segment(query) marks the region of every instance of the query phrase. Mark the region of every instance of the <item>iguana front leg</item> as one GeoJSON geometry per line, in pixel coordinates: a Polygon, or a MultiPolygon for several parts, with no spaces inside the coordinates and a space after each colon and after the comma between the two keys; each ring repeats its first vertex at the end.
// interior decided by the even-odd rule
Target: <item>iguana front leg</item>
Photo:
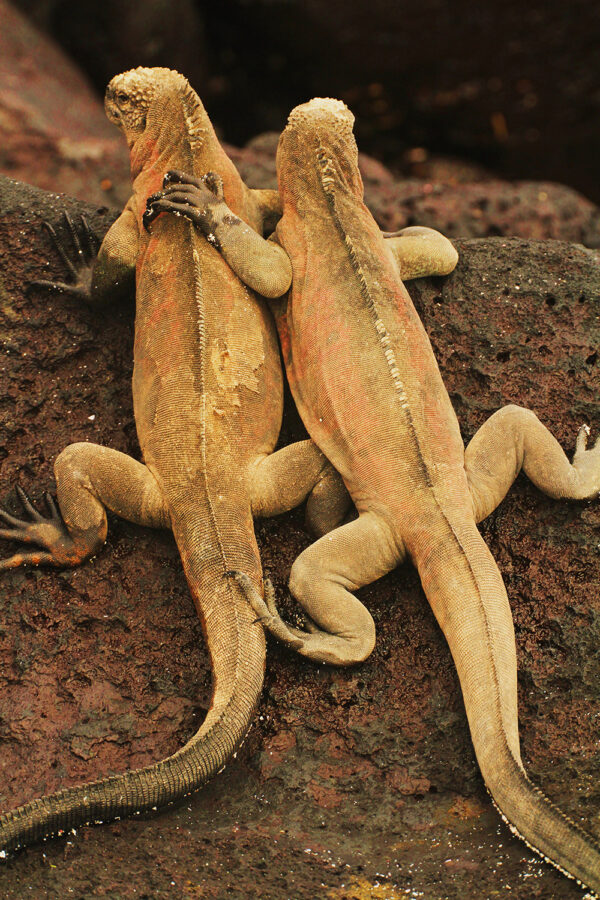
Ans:
{"type": "Polygon", "coordinates": [[[63,214],[68,241],[60,237],[51,223],[42,223],[50,236],[56,250],[63,262],[72,281],[60,281],[40,280],[32,282],[31,286],[61,292],[76,297],[91,306],[98,306],[113,302],[134,291],[135,285],[135,269],[138,247],[138,232],[135,217],[128,204],[106,234],[98,251],[98,241],[83,216],[77,228],[67,213],[63,214]]]}
{"type": "Polygon", "coordinates": [[[458,253],[449,239],[434,229],[422,226],[410,226],[393,233],[383,232],[386,241],[386,245],[392,252],[398,266],[401,279],[405,281],[421,277],[446,276],[454,270],[458,261],[458,253]]]}
{"type": "Polygon", "coordinates": [[[278,244],[264,239],[242,220],[231,212],[224,199],[221,179],[213,173],[208,173],[199,179],[176,172],[169,172],[165,177],[165,187],[162,191],[148,198],[147,209],[143,217],[145,227],[150,228],[153,220],[162,212],[186,217],[203,232],[209,242],[219,249],[234,273],[250,288],[265,297],[273,299],[285,295],[291,284],[291,265],[287,254],[278,244]]]}
{"type": "Polygon", "coordinates": [[[497,411],[484,423],[474,436],[465,451],[465,468],[470,489],[476,520],[481,521],[497,507],[522,469],[537,487],[547,495],[559,499],[586,499],[598,496],[600,492],[600,438],[590,450],[586,448],[589,429],[584,425],[579,429],[572,465],[568,460],[560,445],[532,411],[511,404],[497,411]]]}
{"type": "Polygon", "coordinates": [[[6,526],[0,530],[0,538],[38,545],[41,550],[16,553],[0,562],[0,571],[27,564],[63,566],[76,566],[97,552],[106,540],[107,528],[106,509],[134,523],[151,527],[170,528],[169,514],[156,481],[147,467],[120,452],[94,444],[83,442],[70,445],[58,457],[54,466],[60,515],[51,498],[46,500],[51,517],[44,517],[35,509],[21,488],[16,489],[29,519],[20,519],[0,509],[0,519],[6,526]]]}
{"type": "Polygon", "coordinates": [[[63,215],[64,223],[69,239],[70,246],[67,246],[65,240],[59,237],[53,225],[45,220],[42,224],[49,235],[57,253],[63,262],[71,279],[71,282],[40,280],[32,282],[30,287],[39,287],[72,295],[89,302],[91,291],[92,272],[98,252],[99,242],[84,216],[80,217],[79,228],[77,228],[66,211],[63,215]]]}
{"type": "MultiPolygon", "coordinates": [[[[224,201],[218,180],[211,172],[199,180],[180,172],[171,172],[166,175],[164,190],[150,197],[145,221],[148,225],[161,212],[169,212],[187,217],[218,247],[233,270],[243,282],[266,298],[275,298],[283,295],[289,288],[291,281],[291,268],[287,255],[279,245],[265,241],[230,211],[224,201]]],[[[436,230],[421,226],[411,226],[396,232],[383,234],[398,266],[400,277],[404,280],[432,276],[444,276],[453,271],[458,261],[458,254],[450,240],[436,230]]],[[[264,215],[271,214],[274,225],[280,212],[280,205],[270,196],[264,215]]]]}

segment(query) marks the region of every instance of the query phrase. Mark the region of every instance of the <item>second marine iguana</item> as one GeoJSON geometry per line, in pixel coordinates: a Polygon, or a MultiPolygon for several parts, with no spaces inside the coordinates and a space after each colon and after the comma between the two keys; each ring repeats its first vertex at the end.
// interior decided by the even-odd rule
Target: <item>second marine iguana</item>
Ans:
{"type": "Polygon", "coordinates": [[[515,639],[509,603],[501,575],[476,525],[500,503],[521,468],[542,491],[555,498],[592,499],[600,492],[600,443],[586,450],[587,428],[580,429],[572,466],[554,438],[533,413],[513,405],[500,409],[481,427],[465,451],[456,418],[425,331],[401,279],[396,263],[364,202],[351,112],[340,101],[316,99],[293,110],[278,145],[277,162],[283,213],[272,241],[266,242],[233,218],[222,201],[210,200],[206,187],[186,185],[187,194],[179,196],[174,185],[155,205],[177,202],[179,212],[210,228],[230,265],[246,283],[272,298],[288,296],[274,304],[286,369],[293,396],[309,433],[340,472],[360,516],[322,538],[298,556],[290,575],[290,591],[313,621],[310,633],[288,626],[277,613],[272,591],[265,590],[266,603],[243,571],[236,575],[268,630],[300,653],[317,661],[346,665],[366,658],[375,644],[373,617],[350,591],[374,581],[409,557],[418,570],[425,593],[448,642],[457,669],[478,764],[493,800],[513,831],[564,873],[600,893],[600,848],[597,842],[560,812],[525,773],[519,747],[515,639]]]}
{"type": "MultiPolygon", "coordinates": [[[[172,528],[190,589],[203,624],[213,671],[213,692],[209,711],[199,731],[175,754],[155,764],[45,796],[0,816],[0,852],[6,852],[84,823],[104,821],[158,807],[192,792],[223,766],[246,735],[261,689],[265,662],[264,631],[240,587],[228,573],[233,569],[247,572],[256,590],[262,591],[261,567],[252,516],[272,514],[297,506],[314,486],[309,513],[317,530],[324,531],[343,515],[345,489],[322,453],[308,440],[273,453],[282,417],[282,375],[274,323],[263,301],[253,298],[210,243],[186,221],[163,217],[149,235],[142,222],[148,196],[162,184],[164,169],[178,166],[200,172],[210,168],[218,173],[232,208],[253,227],[261,228],[260,207],[221,148],[201,102],[184,77],[167,69],[139,69],[115,77],[106,89],[106,113],[125,133],[130,151],[134,193],[101,245],[91,282],[91,302],[111,296],[135,277],[136,299],[133,388],[135,420],[145,465],[117,451],[87,443],[72,444],[58,456],[55,468],[60,515],[50,499],[50,519],[39,514],[22,491],[17,491],[30,518],[21,520],[2,511],[0,537],[39,545],[39,549],[14,554],[0,563],[0,571],[26,563],[75,566],[97,552],[107,537],[107,509],[141,525],[172,528]],[[332,488],[340,505],[322,502],[332,488]]],[[[83,284],[66,288],[85,296],[83,284]]]]}

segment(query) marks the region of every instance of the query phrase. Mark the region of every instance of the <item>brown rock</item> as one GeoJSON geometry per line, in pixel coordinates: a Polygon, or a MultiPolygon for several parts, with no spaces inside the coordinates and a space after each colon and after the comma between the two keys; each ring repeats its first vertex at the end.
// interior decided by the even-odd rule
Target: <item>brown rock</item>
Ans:
{"type": "MultiPolygon", "coordinates": [[[[502,825],[483,788],[473,755],[452,661],[411,568],[406,565],[360,593],[375,617],[379,640],[370,660],[350,671],[312,665],[270,640],[266,684],[258,718],[237,758],[204,790],[154,817],[95,828],[24,851],[0,870],[0,896],[17,900],[24,896],[209,897],[313,900],[323,896],[396,897],[412,893],[437,900],[491,897],[510,890],[511,896],[576,899],[582,891],[540,861],[502,825]]],[[[149,762],[177,748],[198,726],[209,699],[210,666],[172,538],[111,518],[108,543],[96,559],[75,570],[15,570],[0,577],[3,616],[0,634],[0,761],[4,810],[40,792],[149,762]]],[[[460,267],[450,278],[414,282],[410,288],[430,334],[467,440],[492,411],[506,402],[524,403],[535,410],[568,450],[583,420],[598,434],[598,368],[600,269],[597,253],[570,244],[494,238],[459,242],[460,267]]],[[[0,425],[0,500],[15,510],[12,484],[16,479],[37,498],[53,485],[52,460],[69,441],[90,439],[136,454],[130,395],[132,306],[92,313],[66,297],[25,290],[31,279],[64,274],[40,222],[44,216],[59,224],[61,208],[87,215],[100,235],[114,214],[0,179],[0,332],[4,356],[0,425]]],[[[600,680],[598,669],[600,566],[597,549],[600,503],[566,504],[544,498],[521,476],[501,508],[481,527],[506,579],[518,633],[522,750],[531,775],[563,809],[593,830],[600,807],[600,756],[597,751],[600,680]]],[[[285,616],[294,612],[284,590],[292,560],[309,541],[299,513],[258,524],[264,568],[276,584],[285,616]]]]}
{"type": "MultiPolygon", "coordinates": [[[[567,186],[546,182],[507,182],[492,178],[488,173],[469,171],[470,180],[464,181],[457,170],[431,164],[429,174],[433,177],[398,179],[379,162],[364,154],[359,154],[359,163],[365,187],[365,200],[382,229],[391,231],[415,224],[437,228],[452,238],[511,236],[540,240],[548,238],[582,243],[590,247],[600,247],[600,208],[567,186]]],[[[277,188],[275,158],[278,136],[271,132],[255,138],[243,149],[228,147],[228,151],[246,182],[254,188],[277,188]]]]}
{"type": "Polygon", "coordinates": [[[126,145],[120,132],[107,120],[100,100],[80,71],[49,38],[39,32],[5,0],[0,0],[0,122],[2,137],[0,144],[0,172],[53,191],[65,191],[91,203],[106,204],[124,204],[129,194],[129,163],[126,145]]]}

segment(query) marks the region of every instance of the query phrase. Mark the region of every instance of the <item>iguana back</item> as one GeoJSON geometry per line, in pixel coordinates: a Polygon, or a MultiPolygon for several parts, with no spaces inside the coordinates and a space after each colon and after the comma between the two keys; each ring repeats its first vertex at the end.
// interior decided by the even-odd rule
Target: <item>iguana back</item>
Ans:
{"type": "Polygon", "coordinates": [[[34,521],[22,522],[2,511],[0,516],[14,528],[1,533],[44,546],[45,552],[19,553],[0,563],[1,570],[28,562],[75,565],[99,550],[107,535],[106,508],[138,523],[172,528],[194,601],[202,621],[213,669],[213,692],[210,709],[199,731],[173,756],[147,767],[43,797],[0,816],[1,853],[84,823],[109,820],[173,802],[196,789],[224,765],[245,736],[261,690],[265,660],[264,632],[231,570],[241,571],[256,590],[262,591],[262,574],[251,514],[272,514],[290,509],[333,473],[316,447],[308,440],[273,454],[282,414],[282,379],[274,324],[262,301],[252,297],[211,244],[186,221],[161,216],[147,232],[142,221],[148,196],[161,187],[166,170],[182,168],[200,174],[209,168],[219,176],[231,206],[254,228],[260,226],[260,209],[221,148],[200,101],[180,74],[164,69],[137,69],[114,78],[107,89],[106,106],[109,117],[124,129],[130,147],[134,194],[105,238],[93,273],[92,294],[110,293],[135,266],[136,296],[133,390],[136,424],[145,466],[113,450],[85,443],[70,446],[57,458],[55,470],[60,511],[48,523],[25,501],[34,521]]]}
{"type": "Polygon", "coordinates": [[[238,275],[273,299],[289,293],[274,306],[291,391],[309,433],[341,473],[360,516],[325,536],[301,553],[291,570],[290,589],[310,618],[309,632],[287,625],[277,613],[274,598],[247,588],[249,600],[271,633],[314,661],[348,665],[366,659],[376,642],[373,618],[352,592],[392,570],[408,555],[417,567],[428,600],[449,644],[459,677],[476,756],[489,792],[513,830],[564,873],[600,891],[600,847],[557,809],[527,777],[521,761],[518,732],[516,652],[511,612],[501,575],[475,524],[499,503],[521,467],[548,495],[568,498],[597,497],[600,489],[600,443],[587,451],[585,433],[581,431],[572,465],[533,413],[508,405],[485,424],[464,453],[458,425],[426,334],[401,279],[396,262],[365,205],[350,111],[338,100],[316,99],[293,110],[278,145],[277,164],[283,214],[271,243],[237,226],[225,207],[211,217],[223,253],[238,275]]]}

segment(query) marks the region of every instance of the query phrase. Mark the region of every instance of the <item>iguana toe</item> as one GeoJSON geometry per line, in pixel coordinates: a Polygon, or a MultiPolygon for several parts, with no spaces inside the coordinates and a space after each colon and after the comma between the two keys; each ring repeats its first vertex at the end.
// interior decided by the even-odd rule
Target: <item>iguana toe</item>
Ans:
{"type": "Polygon", "coordinates": [[[49,515],[45,517],[35,508],[29,496],[20,486],[16,485],[15,490],[25,514],[25,518],[18,518],[0,507],[0,521],[9,527],[0,528],[0,539],[38,545],[45,550],[26,553],[18,553],[0,562],[0,571],[26,564],[51,564],[59,566],[76,565],[88,554],[79,552],[75,543],[69,534],[52,496],[47,491],[44,496],[49,515]]]}
{"type": "Polygon", "coordinates": [[[252,583],[249,577],[243,573],[236,571],[229,571],[224,574],[235,579],[244,593],[249,603],[257,615],[256,622],[261,622],[266,629],[282,642],[294,649],[299,649],[303,644],[303,639],[281,619],[277,611],[275,600],[275,594],[273,586],[269,579],[264,580],[265,599],[263,599],[252,583]]]}
{"type": "Polygon", "coordinates": [[[41,288],[45,290],[58,291],[78,297],[88,301],[90,297],[92,268],[98,249],[98,240],[91,229],[85,217],[81,216],[77,227],[66,211],[63,216],[65,228],[69,236],[68,240],[60,237],[52,224],[47,221],[43,221],[42,226],[48,233],[56,251],[67,270],[72,281],[55,281],[44,279],[31,282],[27,288],[28,292],[31,288],[41,288]]]}

